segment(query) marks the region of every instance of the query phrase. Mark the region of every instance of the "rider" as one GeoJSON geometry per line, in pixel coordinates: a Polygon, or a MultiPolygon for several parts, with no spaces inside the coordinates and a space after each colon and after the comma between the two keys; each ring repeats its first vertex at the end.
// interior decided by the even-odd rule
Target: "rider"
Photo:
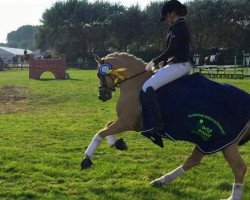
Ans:
{"type": "Polygon", "coordinates": [[[191,65],[189,61],[189,56],[190,36],[187,25],[184,18],[188,12],[187,7],[178,1],[176,0],[170,0],[165,2],[162,8],[161,13],[161,21],[166,22],[169,26],[167,38],[166,43],[167,48],[162,54],[155,58],[144,68],[148,71],[152,70],[155,66],[164,64],[162,68],[145,82],[142,88],[141,98],[142,110],[144,106],[148,108],[147,112],[148,118],[143,120],[143,125],[146,130],[142,131],[142,135],[143,135],[153,140],[152,141],[160,146],[163,146],[162,140],[160,141],[157,133],[164,131],[164,127],[162,121],[160,106],[155,91],[162,86],[179,78],[190,73],[192,69],[191,65]]]}
{"type": "Polygon", "coordinates": [[[24,56],[28,55],[27,54],[27,50],[25,48],[24,52],[24,56]]]}
{"type": "Polygon", "coordinates": [[[214,44],[213,43],[213,47],[211,51],[210,62],[213,63],[211,62],[216,62],[218,59],[219,50],[217,46],[214,44]]]}
{"type": "Polygon", "coordinates": [[[211,55],[216,55],[219,51],[218,47],[217,47],[214,43],[211,51],[211,55]]]}

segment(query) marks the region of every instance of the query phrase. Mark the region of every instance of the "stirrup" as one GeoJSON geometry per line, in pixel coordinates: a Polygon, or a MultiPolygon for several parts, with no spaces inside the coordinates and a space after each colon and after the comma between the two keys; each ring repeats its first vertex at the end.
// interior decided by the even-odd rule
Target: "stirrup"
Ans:
{"type": "Polygon", "coordinates": [[[155,129],[152,130],[147,132],[141,132],[141,134],[149,139],[155,144],[161,147],[162,149],[164,146],[163,141],[160,135],[156,132],[155,133],[155,129]]]}

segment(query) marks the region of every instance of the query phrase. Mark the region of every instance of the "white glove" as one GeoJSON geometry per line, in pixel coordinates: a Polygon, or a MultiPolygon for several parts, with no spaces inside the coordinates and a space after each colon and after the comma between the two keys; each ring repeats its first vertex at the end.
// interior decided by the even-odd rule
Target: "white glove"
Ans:
{"type": "Polygon", "coordinates": [[[153,67],[154,69],[155,63],[152,61],[151,60],[145,68],[146,71],[148,71],[152,70],[153,67]]]}
{"type": "Polygon", "coordinates": [[[160,69],[164,67],[164,61],[161,61],[158,65],[160,69]]]}

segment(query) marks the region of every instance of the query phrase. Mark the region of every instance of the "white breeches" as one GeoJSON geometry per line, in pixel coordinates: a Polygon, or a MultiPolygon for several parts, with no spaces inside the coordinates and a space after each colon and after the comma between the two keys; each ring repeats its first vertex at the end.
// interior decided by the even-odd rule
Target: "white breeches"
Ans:
{"type": "Polygon", "coordinates": [[[147,80],[144,84],[142,88],[143,91],[146,92],[147,88],[152,87],[153,87],[154,90],[156,90],[164,85],[173,81],[185,75],[187,75],[191,72],[192,68],[190,63],[189,62],[185,62],[183,63],[179,63],[167,65],[162,68],[155,74],[147,80]]]}

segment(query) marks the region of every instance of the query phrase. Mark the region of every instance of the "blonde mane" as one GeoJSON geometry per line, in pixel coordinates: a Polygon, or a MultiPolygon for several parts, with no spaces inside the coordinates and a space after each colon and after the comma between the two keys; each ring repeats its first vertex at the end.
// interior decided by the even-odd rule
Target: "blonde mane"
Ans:
{"type": "Polygon", "coordinates": [[[131,54],[124,52],[114,52],[116,53],[108,54],[104,59],[106,60],[111,58],[112,60],[113,58],[124,62],[126,66],[145,66],[147,63],[142,60],[141,58],[137,58],[137,57],[131,54]]]}

